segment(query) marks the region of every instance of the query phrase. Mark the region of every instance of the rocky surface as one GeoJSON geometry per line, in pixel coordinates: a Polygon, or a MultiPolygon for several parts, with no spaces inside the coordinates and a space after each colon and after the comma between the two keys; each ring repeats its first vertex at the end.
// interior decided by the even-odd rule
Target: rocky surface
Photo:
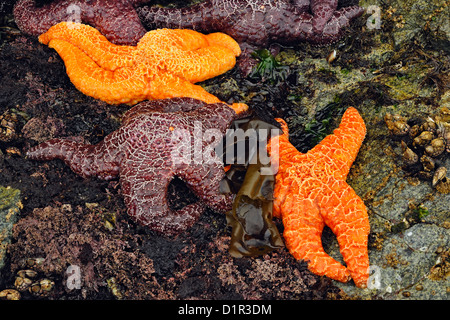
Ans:
{"type": "Polygon", "coordinates": [[[0,186],[0,270],[5,266],[6,254],[8,245],[11,243],[12,231],[14,225],[17,221],[20,210],[23,206],[20,200],[20,190],[14,189],[10,187],[6,187],[0,186]]]}
{"type": "MultiPolygon", "coordinates": [[[[438,191],[432,187],[430,182],[411,178],[407,171],[402,170],[401,150],[400,145],[390,133],[383,120],[385,113],[400,114],[407,117],[417,116],[425,118],[450,105],[449,69],[450,37],[448,26],[448,1],[419,2],[399,1],[369,1],[359,3],[365,7],[375,6],[367,20],[378,18],[376,10],[380,9],[380,28],[369,27],[369,23],[362,27],[367,36],[355,35],[343,46],[338,45],[320,50],[321,54],[289,49],[284,50],[275,58],[280,64],[289,67],[288,81],[293,81],[298,88],[291,90],[287,98],[299,104],[303,109],[292,108],[298,113],[289,117],[288,122],[294,130],[298,129],[298,147],[302,147],[304,142],[302,135],[309,132],[305,128],[330,109],[330,104],[342,109],[347,105],[356,106],[362,113],[367,125],[368,133],[349,177],[349,184],[362,196],[369,210],[371,229],[369,258],[372,267],[371,286],[364,290],[358,289],[351,283],[336,285],[352,298],[367,299],[448,299],[450,292],[448,253],[450,241],[450,195],[438,191]],[[422,207],[426,214],[410,223],[402,225],[422,207]],[[337,58],[330,63],[324,58],[335,49],[337,58]],[[358,56],[353,55],[355,50],[359,50],[358,56]]],[[[340,259],[338,245],[329,231],[323,237],[333,258],[340,259]]],[[[450,169],[450,158],[448,154],[441,159],[445,168],[450,169]]]]}

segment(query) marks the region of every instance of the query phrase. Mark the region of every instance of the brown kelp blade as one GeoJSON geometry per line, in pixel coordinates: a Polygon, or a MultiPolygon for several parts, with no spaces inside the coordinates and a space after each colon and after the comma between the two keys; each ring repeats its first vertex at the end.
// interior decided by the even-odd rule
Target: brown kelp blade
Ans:
{"type": "MultiPolygon", "coordinates": [[[[262,168],[270,168],[271,164],[261,161],[259,151],[254,149],[249,148],[246,153],[246,158],[244,164],[238,165],[232,165],[222,183],[223,191],[237,193],[234,201],[232,210],[227,213],[227,219],[228,225],[232,227],[232,233],[229,251],[232,257],[255,256],[264,254],[273,250],[284,246],[282,239],[275,224],[272,220],[273,198],[273,191],[275,178],[273,174],[262,174],[262,168]],[[244,171],[246,176],[242,179],[244,171]]],[[[269,131],[276,128],[276,127],[258,119],[246,119],[235,122],[235,126],[244,130],[253,129],[265,129],[269,131]]],[[[227,145],[226,150],[234,150],[227,145]]],[[[232,145],[239,142],[235,141],[230,144],[232,145]]]]}

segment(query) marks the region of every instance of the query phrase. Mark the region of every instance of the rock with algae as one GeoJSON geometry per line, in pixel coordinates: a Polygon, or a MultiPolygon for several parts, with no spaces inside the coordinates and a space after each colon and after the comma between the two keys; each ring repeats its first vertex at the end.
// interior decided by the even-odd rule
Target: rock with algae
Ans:
{"type": "Polygon", "coordinates": [[[20,190],[7,187],[0,186],[0,271],[4,266],[5,255],[7,248],[11,241],[12,229],[15,222],[17,221],[19,212],[22,207],[22,204],[20,200],[20,190]]]}
{"type": "MultiPolygon", "coordinates": [[[[418,181],[413,184],[410,178],[403,171],[397,154],[400,149],[383,124],[383,116],[387,113],[398,113],[406,117],[428,117],[442,107],[449,107],[448,78],[448,61],[442,51],[446,42],[448,49],[448,27],[438,21],[449,21],[448,1],[433,0],[424,7],[424,2],[403,0],[383,2],[370,0],[360,3],[366,7],[376,4],[381,10],[381,29],[365,29],[356,61],[353,54],[348,54],[351,42],[347,42],[347,46],[337,46],[337,59],[327,64],[324,54],[321,59],[312,59],[298,51],[286,50],[279,54],[277,58],[292,69],[301,71],[296,78],[299,87],[308,87],[311,93],[304,92],[300,100],[308,112],[305,122],[303,114],[287,119],[293,131],[302,131],[297,128],[302,126],[334,100],[338,108],[354,104],[362,114],[368,129],[366,139],[351,170],[348,182],[363,199],[368,208],[371,230],[369,245],[369,256],[371,268],[371,283],[368,289],[362,290],[349,283],[336,285],[351,297],[370,299],[447,299],[450,291],[450,278],[447,271],[448,262],[439,251],[448,252],[450,243],[449,216],[450,197],[434,190],[429,183],[418,181]],[[442,33],[447,33],[447,41],[440,41],[442,33]],[[410,10],[411,5],[422,10],[410,10]]],[[[326,249],[334,258],[339,259],[338,243],[325,231],[323,239],[326,249]]],[[[450,158],[440,157],[446,169],[450,170],[450,158]]],[[[358,36],[354,36],[352,44],[356,50],[358,36]]]]}

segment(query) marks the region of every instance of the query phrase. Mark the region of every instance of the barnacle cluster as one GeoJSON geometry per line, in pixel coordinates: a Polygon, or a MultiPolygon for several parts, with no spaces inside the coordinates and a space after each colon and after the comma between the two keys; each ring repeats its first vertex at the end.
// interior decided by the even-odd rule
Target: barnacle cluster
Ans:
{"type": "Polygon", "coordinates": [[[423,17],[424,20],[426,20],[426,22],[424,26],[425,31],[426,30],[430,28],[430,23],[435,20],[437,16],[446,10],[449,10],[447,9],[448,7],[450,2],[448,1],[446,1],[439,7],[434,10],[431,14],[425,15],[423,17]]]}
{"type": "Polygon", "coordinates": [[[450,274],[450,249],[446,249],[443,247],[438,247],[436,251],[435,252],[438,256],[435,262],[435,265],[430,269],[430,273],[429,277],[434,280],[442,280],[447,278],[450,274]]]}
{"type": "Polygon", "coordinates": [[[414,117],[408,119],[398,114],[393,115],[389,113],[385,115],[384,120],[390,132],[396,140],[400,140],[402,153],[403,169],[408,172],[417,176],[423,180],[431,181],[432,186],[442,193],[450,193],[450,178],[447,177],[447,169],[444,162],[448,159],[450,152],[450,110],[446,107],[441,107],[439,112],[426,118],[414,117]]]}
{"type": "Polygon", "coordinates": [[[17,114],[12,112],[8,110],[9,111],[7,111],[0,115],[0,141],[3,142],[9,142],[17,138],[18,136],[17,130],[18,120],[17,114]]]}
{"type": "Polygon", "coordinates": [[[391,6],[383,13],[383,18],[387,20],[392,20],[397,28],[403,28],[405,25],[405,20],[403,16],[404,15],[398,14],[396,12],[397,10],[398,9],[391,6]]]}
{"type": "Polygon", "coordinates": [[[28,292],[35,297],[47,297],[53,290],[55,285],[55,281],[45,278],[39,277],[39,273],[32,269],[42,263],[43,258],[29,258],[21,261],[21,265],[24,269],[19,270],[16,274],[16,276],[14,284],[14,288],[6,289],[0,292],[0,299],[9,300],[19,300],[21,297],[21,293],[28,292]]]}

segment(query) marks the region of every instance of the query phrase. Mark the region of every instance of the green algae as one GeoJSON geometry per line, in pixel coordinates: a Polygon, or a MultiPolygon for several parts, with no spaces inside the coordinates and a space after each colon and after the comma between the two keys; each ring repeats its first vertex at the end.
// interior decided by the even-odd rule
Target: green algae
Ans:
{"type": "Polygon", "coordinates": [[[272,85],[276,85],[285,80],[288,72],[288,67],[284,65],[277,61],[270,51],[266,49],[260,49],[262,50],[257,50],[252,53],[252,56],[259,61],[252,71],[249,77],[253,79],[257,79],[259,78],[265,81],[269,81],[272,85]]]}

